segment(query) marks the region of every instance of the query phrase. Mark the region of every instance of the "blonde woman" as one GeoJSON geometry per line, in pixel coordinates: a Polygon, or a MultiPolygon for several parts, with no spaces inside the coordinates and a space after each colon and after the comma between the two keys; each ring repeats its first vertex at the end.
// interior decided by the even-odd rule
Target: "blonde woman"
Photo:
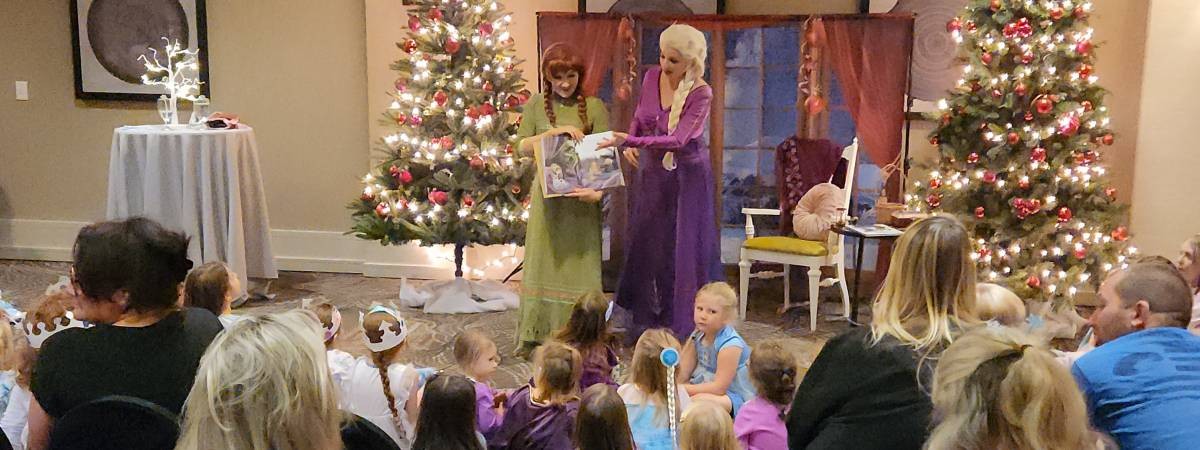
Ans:
{"type": "Polygon", "coordinates": [[[1098,435],[1090,430],[1084,399],[1070,373],[1039,340],[1017,329],[1005,327],[983,327],[961,337],[941,355],[934,377],[932,399],[940,423],[934,428],[926,445],[928,450],[1038,450],[1042,449],[1071,450],[1096,449],[1099,443],[1098,435]]]}
{"type": "Polygon", "coordinates": [[[204,355],[185,407],[181,437],[176,450],[210,449],[265,450],[331,450],[343,448],[339,432],[342,415],[338,410],[335,391],[327,365],[320,324],[308,311],[296,310],[277,314],[247,317],[219,335],[204,355]]]}
{"type": "Polygon", "coordinates": [[[1200,335],[1200,233],[1183,242],[1176,265],[1186,280],[1193,295],[1193,306],[1191,320],[1188,327],[1192,333],[1200,335]]]}
{"type": "Polygon", "coordinates": [[[956,333],[965,326],[977,323],[973,311],[976,281],[975,265],[970,258],[970,235],[954,217],[935,216],[915,223],[898,239],[886,279],[874,304],[870,326],[851,330],[828,341],[817,357],[798,388],[787,421],[789,448],[826,449],[853,448],[861,450],[881,449],[920,449],[926,437],[932,405],[927,390],[937,355],[954,340],[956,333]]]}
{"type": "Polygon", "coordinates": [[[600,144],[625,147],[625,158],[636,170],[636,190],[631,192],[631,214],[628,224],[624,267],[616,298],[617,303],[632,312],[633,324],[630,335],[635,336],[647,328],[670,327],[677,337],[684,337],[694,329],[692,314],[694,297],[700,287],[711,281],[722,280],[714,207],[713,178],[708,149],[703,137],[708,120],[713,91],[703,79],[707,46],[704,35],[693,27],[675,23],[660,35],[660,65],[649,69],[643,80],[640,99],[628,133],[614,133],[613,139],[600,144]]]}

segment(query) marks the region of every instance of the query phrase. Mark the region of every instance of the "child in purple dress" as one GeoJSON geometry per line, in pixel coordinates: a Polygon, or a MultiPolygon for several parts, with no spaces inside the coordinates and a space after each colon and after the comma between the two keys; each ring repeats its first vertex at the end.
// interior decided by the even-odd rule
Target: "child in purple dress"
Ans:
{"type": "Polygon", "coordinates": [[[734,421],[734,431],[741,445],[747,450],[770,450],[787,448],[787,430],[783,420],[796,389],[797,360],[780,339],[761,342],[754,347],[749,362],[750,379],[757,389],[758,395],[743,405],[734,421]]]}
{"type": "Polygon", "coordinates": [[[582,360],[582,371],[580,388],[585,389],[596,384],[604,384],[616,387],[611,375],[613,367],[617,365],[618,359],[614,347],[615,342],[609,333],[607,319],[610,303],[603,293],[598,291],[586,294],[576,301],[570,317],[564,327],[557,332],[556,339],[572,346],[580,352],[582,360]]]}
{"type": "Polygon", "coordinates": [[[501,424],[505,407],[496,405],[503,402],[504,393],[497,393],[488,383],[501,361],[495,343],[478,331],[465,330],[457,336],[454,343],[454,357],[460,369],[474,385],[476,402],[477,429],[485,439],[491,439],[501,424]],[[498,403],[496,399],[498,395],[501,399],[498,403]]]}
{"type": "Polygon", "coordinates": [[[579,403],[578,390],[581,367],[581,359],[578,351],[563,343],[551,341],[538,348],[534,356],[534,379],[532,384],[521,387],[507,398],[506,409],[502,424],[488,444],[490,450],[557,450],[575,448],[572,439],[579,403]]]}

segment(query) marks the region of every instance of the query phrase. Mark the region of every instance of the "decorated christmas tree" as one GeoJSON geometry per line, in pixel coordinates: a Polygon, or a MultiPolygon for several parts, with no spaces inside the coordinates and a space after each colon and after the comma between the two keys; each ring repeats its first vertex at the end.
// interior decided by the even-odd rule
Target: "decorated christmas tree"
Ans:
{"type": "Polygon", "coordinates": [[[397,44],[405,55],[391,67],[398,72],[385,120],[396,128],[378,144],[382,160],[363,178],[364,188],[360,198],[350,204],[354,223],[352,232],[359,238],[378,241],[384,245],[417,242],[424,246],[444,244],[455,245],[457,276],[462,276],[462,249],[473,244],[521,243],[524,238],[527,200],[532,174],[530,161],[514,153],[516,127],[512,120],[528,97],[514,55],[512,38],[506,30],[512,19],[497,2],[488,0],[417,0],[409,15],[407,39],[397,44]]]}
{"type": "Polygon", "coordinates": [[[1002,283],[1026,299],[1053,300],[1057,305],[1069,304],[1077,292],[1086,288],[1094,289],[1107,271],[1122,264],[1136,250],[1127,245],[1124,207],[1116,202],[1116,190],[1107,183],[1100,150],[1113,143],[1104,95],[1093,69],[1096,45],[1087,22],[1092,3],[1067,0],[971,0],[963,14],[949,22],[947,28],[959,44],[959,58],[965,63],[963,76],[932,118],[940,122],[929,138],[939,148],[939,162],[908,198],[910,206],[957,215],[972,231],[976,240],[975,254],[980,280],[1002,283]]]}

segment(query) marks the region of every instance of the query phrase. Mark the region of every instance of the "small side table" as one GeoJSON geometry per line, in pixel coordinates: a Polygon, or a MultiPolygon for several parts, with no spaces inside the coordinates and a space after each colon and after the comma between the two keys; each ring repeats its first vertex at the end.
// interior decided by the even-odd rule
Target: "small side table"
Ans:
{"type": "Polygon", "coordinates": [[[831,229],[832,232],[844,236],[857,239],[857,248],[855,258],[854,279],[851,290],[851,309],[849,319],[851,326],[858,326],[858,311],[861,304],[866,302],[860,302],[859,291],[861,280],[861,269],[865,244],[867,240],[872,239],[878,240],[882,242],[886,241],[890,242],[895,240],[900,236],[867,236],[853,229],[835,225],[831,229]]]}

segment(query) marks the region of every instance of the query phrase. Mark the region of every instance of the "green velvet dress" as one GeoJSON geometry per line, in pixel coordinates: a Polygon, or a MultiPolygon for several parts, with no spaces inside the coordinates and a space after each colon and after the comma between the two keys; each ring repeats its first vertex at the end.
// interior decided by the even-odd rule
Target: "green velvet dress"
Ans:
{"type": "MultiPolygon", "coordinates": [[[[540,343],[566,323],[576,300],[587,292],[601,290],[602,234],[601,204],[583,202],[574,198],[544,198],[541,183],[536,176],[532,188],[525,246],[525,256],[518,323],[517,344],[540,343]]],[[[557,126],[575,126],[586,132],[582,125],[577,104],[552,103],[557,123],[552,125],[545,112],[543,94],[535,94],[526,104],[518,135],[521,139],[543,133],[557,126]]],[[[608,117],[605,105],[598,98],[588,97],[585,101],[592,134],[609,131],[608,117]]]]}

